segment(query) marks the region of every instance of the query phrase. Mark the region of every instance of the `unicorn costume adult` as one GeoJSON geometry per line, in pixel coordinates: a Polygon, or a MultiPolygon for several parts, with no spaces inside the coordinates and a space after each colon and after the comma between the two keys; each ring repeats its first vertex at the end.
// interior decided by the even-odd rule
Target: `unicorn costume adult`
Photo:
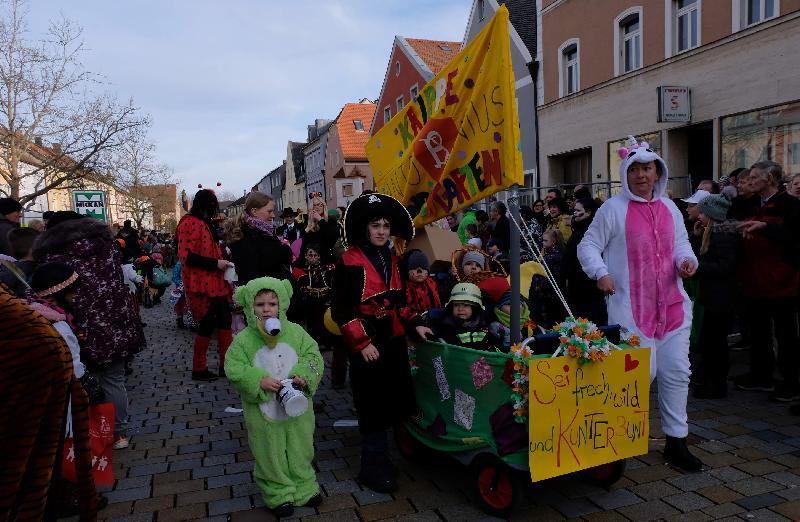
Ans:
{"type": "Polygon", "coordinates": [[[698,471],[703,464],[687,450],[686,443],[688,429],[686,408],[690,371],[688,355],[693,308],[681,282],[680,268],[697,267],[698,263],[689,242],[681,213],[665,194],[668,181],[668,168],[663,159],[644,142],[639,143],[631,136],[629,147],[618,150],[622,161],[620,172],[622,191],[601,206],[577,249],[578,258],[585,273],[595,281],[609,275],[613,280],[613,290],[608,290],[607,303],[609,324],[618,324],[639,335],[643,346],[651,347],[651,379],[658,377],[658,395],[663,431],[668,436],[664,454],[668,462],[687,471],[698,471]],[[635,163],[648,164],[654,162],[657,174],[651,198],[641,197],[633,193],[629,187],[628,172],[635,163]]]}

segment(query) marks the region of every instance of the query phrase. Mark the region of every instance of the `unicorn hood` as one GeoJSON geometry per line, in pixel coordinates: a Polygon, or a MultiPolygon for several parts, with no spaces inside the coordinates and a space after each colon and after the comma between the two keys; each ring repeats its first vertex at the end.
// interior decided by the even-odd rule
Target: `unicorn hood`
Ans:
{"type": "Polygon", "coordinates": [[[665,162],[657,153],[652,150],[647,142],[638,143],[633,136],[629,136],[629,143],[627,147],[622,147],[617,151],[622,161],[620,165],[620,177],[622,188],[622,195],[629,200],[641,202],[645,202],[646,200],[633,194],[630,190],[628,185],[627,174],[628,168],[634,163],[648,163],[652,161],[656,163],[658,170],[660,174],[655,183],[653,193],[653,200],[659,199],[665,196],[668,182],[668,168],[665,162]]]}

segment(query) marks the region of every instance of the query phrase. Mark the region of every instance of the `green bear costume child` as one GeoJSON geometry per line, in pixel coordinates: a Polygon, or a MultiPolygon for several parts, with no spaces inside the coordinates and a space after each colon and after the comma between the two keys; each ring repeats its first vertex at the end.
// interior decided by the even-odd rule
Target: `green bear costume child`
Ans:
{"type": "Polygon", "coordinates": [[[303,506],[317,496],[320,490],[311,462],[314,456],[313,438],[315,421],[311,399],[321,379],[324,365],[317,343],[301,326],[287,320],[286,313],[292,294],[291,282],[267,277],[252,280],[237,290],[234,300],[244,308],[248,326],[236,336],[226,355],[225,368],[227,377],[242,398],[249,444],[256,461],[254,475],[266,505],[272,509],[286,505],[303,506]],[[289,417],[276,399],[276,394],[261,388],[262,377],[271,377],[280,380],[296,376],[306,380],[310,406],[299,417],[289,417]],[[264,321],[254,313],[254,298],[265,289],[278,295],[280,333],[275,336],[268,335],[264,328],[264,321]]]}

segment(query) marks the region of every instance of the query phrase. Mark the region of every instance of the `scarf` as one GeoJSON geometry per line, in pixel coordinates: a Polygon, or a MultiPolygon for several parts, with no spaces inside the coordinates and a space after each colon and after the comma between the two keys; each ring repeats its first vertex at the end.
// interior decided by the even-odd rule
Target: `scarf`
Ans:
{"type": "Polygon", "coordinates": [[[254,217],[247,215],[246,220],[247,224],[253,228],[260,231],[269,236],[274,236],[275,227],[274,226],[274,222],[267,222],[254,217]]]}
{"type": "Polygon", "coordinates": [[[408,280],[406,288],[406,302],[409,307],[420,314],[434,308],[441,308],[442,306],[435,283],[429,276],[424,282],[418,283],[408,280]]]}

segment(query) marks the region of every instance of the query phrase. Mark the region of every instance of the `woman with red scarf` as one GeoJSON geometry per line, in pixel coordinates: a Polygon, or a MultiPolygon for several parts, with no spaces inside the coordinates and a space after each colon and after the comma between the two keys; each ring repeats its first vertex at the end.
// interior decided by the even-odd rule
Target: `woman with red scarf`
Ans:
{"type": "Polygon", "coordinates": [[[358,478],[364,485],[377,492],[389,492],[396,489],[396,470],[387,456],[388,429],[412,415],[415,404],[405,336],[407,332],[423,337],[433,334],[414,313],[400,314],[406,303],[398,266],[398,259],[389,246],[390,235],[411,241],[414,231],[410,215],[399,201],[383,194],[369,193],[358,197],[349,205],[344,218],[345,236],[349,247],[340,260],[334,274],[332,316],[341,329],[344,340],[351,352],[350,374],[352,391],[362,437],[361,469],[358,478]]]}
{"type": "Polygon", "coordinates": [[[194,347],[192,379],[202,381],[214,381],[218,376],[209,370],[207,364],[207,353],[213,329],[217,330],[220,374],[224,376],[224,356],[232,341],[231,328],[230,287],[223,277],[224,270],[232,263],[223,259],[216,228],[212,221],[219,213],[218,201],[213,191],[202,189],[195,194],[190,213],[182,218],[177,228],[178,254],[182,267],[182,276],[186,298],[194,318],[199,321],[198,332],[195,338],[194,347]]]}

